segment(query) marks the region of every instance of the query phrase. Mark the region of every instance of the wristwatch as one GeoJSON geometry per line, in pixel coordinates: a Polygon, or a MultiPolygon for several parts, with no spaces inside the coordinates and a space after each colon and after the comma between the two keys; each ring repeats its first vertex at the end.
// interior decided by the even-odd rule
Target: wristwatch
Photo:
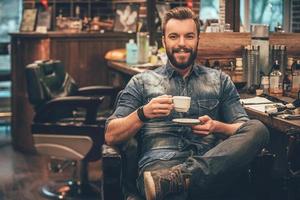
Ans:
{"type": "Polygon", "coordinates": [[[143,107],[145,106],[142,106],[137,109],[137,114],[139,118],[142,122],[146,122],[149,121],[149,118],[145,118],[147,117],[144,115],[143,107]]]}

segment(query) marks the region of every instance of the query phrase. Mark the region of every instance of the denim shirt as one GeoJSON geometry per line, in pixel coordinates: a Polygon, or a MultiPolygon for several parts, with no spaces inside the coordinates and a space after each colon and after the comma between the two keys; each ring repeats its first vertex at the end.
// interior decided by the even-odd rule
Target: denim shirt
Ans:
{"type": "Polygon", "coordinates": [[[183,78],[168,62],[166,65],[153,70],[146,71],[136,75],[131,79],[123,91],[120,97],[115,111],[108,121],[115,118],[125,117],[141,106],[147,104],[151,99],[162,95],[183,96],[187,96],[191,97],[191,105],[188,113],[180,113],[172,110],[169,116],[152,119],[145,123],[138,133],[138,139],[140,148],[140,156],[139,167],[140,169],[146,164],[158,159],[163,160],[176,156],[176,152],[182,152],[191,148],[199,154],[203,154],[215,145],[218,134],[215,133],[204,136],[193,134],[190,127],[172,123],[172,119],[177,118],[198,118],[199,116],[208,115],[213,119],[227,123],[232,123],[240,121],[247,121],[248,117],[239,100],[239,95],[234,85],[229,76],[218,70],[207,68],[198,64],[194,64],[190,73],[187,77],[183,78]]]}

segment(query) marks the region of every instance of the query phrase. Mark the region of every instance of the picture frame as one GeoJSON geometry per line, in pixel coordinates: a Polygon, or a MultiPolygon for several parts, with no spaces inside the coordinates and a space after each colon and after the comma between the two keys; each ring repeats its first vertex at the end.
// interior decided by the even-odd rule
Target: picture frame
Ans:
{"type": "Polygon", "coordinates": [[[36,29],[37,32],[42,32],[51,30],[51,25],[52,11],[52,7],[48,7],[47,9],[43,9],[43,8],[38,10],[37,18],[36,29]]]}
{"type": "Polygon", "coordinates": [[[113,30],[117,32],[135,32],[137,31],[137,27],[139,16],[139,4],[133,3],[135,4],[120,3],[118,4],[116,4],[116,10],[114,24],[114,28],[113,30]]]}
{"type": "Polygon", "coordinates": [[[22,32],[31,32],[35,30],[36,21],[37,15],[38,10],[34,8],[30,9],[24,9],[23,12],[21,24],[19,29],[21,33],[22,32]]]}

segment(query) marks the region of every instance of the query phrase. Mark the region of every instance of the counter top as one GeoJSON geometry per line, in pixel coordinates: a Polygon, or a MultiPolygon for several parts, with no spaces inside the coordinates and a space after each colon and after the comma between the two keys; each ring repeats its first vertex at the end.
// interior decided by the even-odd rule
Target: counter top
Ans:
{"type": "MultiPolygon", "coordinates": [[[[124,62],[114,61],[108,61],[107,63],[110,68],[115,70],[126,74],[131,76],[144,71],[147,70],[155,68],[156,67],[132,67],[124,62]]],[[[243,80],[243,74],[238,72],[228,71],[223,71],[226,73],[231,77],[233,82],[236,83],[241,84],[246,82],[244,81],[243,80]]]]}
{"type": "Polygon", "coordinates": [[[153,69],[153,67],[133,67],[129,65],[124,62],[114,61],[108,61],[107,63],[110,68],[115,70],[132,76],[139,73],[143,72],[150,69],[153,69]]]}

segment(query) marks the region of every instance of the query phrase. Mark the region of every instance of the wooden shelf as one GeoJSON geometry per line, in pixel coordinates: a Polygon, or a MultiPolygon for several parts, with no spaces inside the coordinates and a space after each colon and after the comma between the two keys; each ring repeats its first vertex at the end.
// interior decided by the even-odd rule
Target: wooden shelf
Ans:
{"type": "Polygon", "coordinates": [[[112,3],[144,3],[147,1],[145,0],[112,0],[112,3]]]}

